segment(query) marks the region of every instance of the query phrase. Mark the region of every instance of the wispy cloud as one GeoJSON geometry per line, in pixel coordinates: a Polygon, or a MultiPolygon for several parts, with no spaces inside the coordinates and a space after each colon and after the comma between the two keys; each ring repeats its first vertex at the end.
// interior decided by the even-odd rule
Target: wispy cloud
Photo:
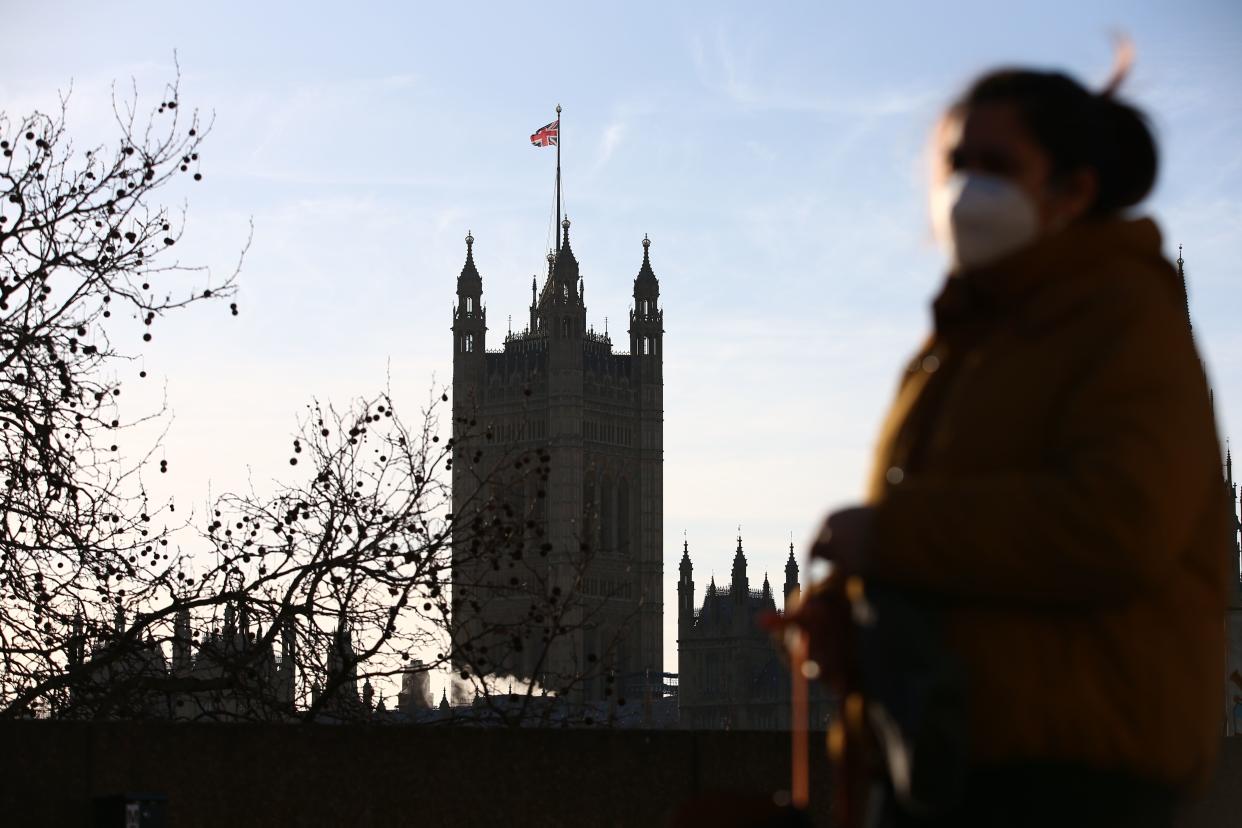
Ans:
{"type": "Polygon", "coordinates": [[[773,54],[759,49],[753,40],[740,44],[721,23],[709,33],[696,33],[691,40],[691,51],[698,79],[707,89],[741,107],[763,110],[872,118],[907,114],[935,106],[943,100],[943,89],[915,82],[905,86],[880,89],[868,88],[863,95],[855,81],[844,87],[832,84],[827,78],[814,89],[806,88],[806,78],[761,80],[755,66],[776,64],[773,54]]]}
{"type": "Polygon", "coordinates": [[[604,130],[600,140],[595,166],[597,170],[606,165],[625,138],[628,130],[628,124],[621,120],[613,120],[604,130]]]}

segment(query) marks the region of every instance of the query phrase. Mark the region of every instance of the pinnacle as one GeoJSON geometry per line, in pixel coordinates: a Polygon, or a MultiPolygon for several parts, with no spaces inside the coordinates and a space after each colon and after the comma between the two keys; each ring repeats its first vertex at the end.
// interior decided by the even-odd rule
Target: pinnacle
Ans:
{"type": "Polygon", "coordinates": [[[642,243],[643,247],[643,261],[637,277],[637,281],[657,280],[652,268],[649,255],[649,251],[651,244],[650,239],[645,235],[642,243]]]}

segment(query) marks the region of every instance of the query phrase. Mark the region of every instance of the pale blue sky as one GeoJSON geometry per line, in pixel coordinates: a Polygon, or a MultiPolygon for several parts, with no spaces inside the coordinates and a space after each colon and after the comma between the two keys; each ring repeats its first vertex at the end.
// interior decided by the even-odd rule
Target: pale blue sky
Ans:
{"type": "Polygon", "coordinates": [[[726,579],[740,523],[756,585],[766,569],[778,583],[790,535],[801,546],[824,511],[858,496],[876,427],[903,360],[928,328],[927,302],[941,277],[941,259],[929,240],[923,195],[926,135],[941,107],[976,73],[1004,62],[1062,67],[1095,86],[1109,73],[1112,31],[1125,29],[1137,43],[1137,65],[1125,92],[1151,114],[1163,150],[1162,178],[1148,207],[1165,229],[1167,250],[1185,243],[1195,327],[1214,379],[1223,432],[1242,437],[1242,351],[1236,286],[1242,242],[1242,13],[1234,2],[865,3],[452,4],[281,4],[5,3],[0,103],[9,113],[54,106],[56,91],[74,83],[70,128],[84,140],[107,134],[108,85],[134,77],[147,102],[157,101],[176,49],[183,72],[183,101],[215,112],[216,125],[203,154],[204,182],[190,190],[184,259],[228,269],[253,217],[255,240],[243,275],[240,317],[205,307],[158,325],[146,369],[164,378],[175,419],[166,440],[174,471],[159,483],[182,501],[202,502],[206,495],[287,474],[287,445],[299,411],[312,395],[339,401],[380,390],[390,369],[397,398],[411,408],[424,400],[432,379],[450,380],[450,309],[467,229],[473,230],[495,345],[510,313],[520,321],[547,241],[555,151],[533,149],[526,138],[563,103],[565,188],[592,323],[621,331],[646,232],[665,307],[665,429],[666,668],[675,669],[675,576],[683,529],[690,539],[700,597],[711,573],[726,579]]]}

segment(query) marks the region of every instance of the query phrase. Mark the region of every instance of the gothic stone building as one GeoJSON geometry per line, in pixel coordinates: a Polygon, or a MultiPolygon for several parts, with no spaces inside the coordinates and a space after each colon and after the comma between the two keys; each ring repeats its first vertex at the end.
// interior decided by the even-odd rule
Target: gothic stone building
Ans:
{"type": "MultiPolygon", "coordinates": [[[[747,562],[739,535],[728,589],[717,588],[713,578],[706,590],[702,606],[696,610],[692,564],[687,542],[683,547],[678,588],[679,708],[681,726],[696,729],[787,730],[790,725],[790,688],[788,668],[780,658],[768,634],[756,623],[759,614],[778,610],[766,573],[761,590],[750,589],[747,573],[747,562]]],[[[810,723],[814,729],[825,729],[830,708],[825,686],[816,682],[811,685],[810,723]]],[[[799,592],[799,571],[791,543],[785,569],[784,606],[799,592]]]]}
{"type": "Polygon", "coordinates": [[[1225,466],[1225,487],[1231,503],[1230,511],[1233,522],[1230,547],[1232,584],[1227,605],[1225,619],[1227,647],[1224,674],[1224,704],[1225,736],[1242,736],[1242,545],[1239,541],[1239,496],[1238,487],[1233,478],[1231,453],[1227,452],[1225,466]]]}
{"type": "MultiPolygon", "coordinates": [[[[493,647],[489,666],[494,672],[535,678],[554,689],[592,664],[605,666],[620,693],[662,670],[662,509],[663,417],[662,396],[663,314],[659,304],[659,285],[649,258],[650,242],[644,238],[642,264],[633,282],[633,306],[629,315],[629,353],[614,353],[611,338],[587,327],[583,280],[569,240],[569,218],[564,219],[557,251],[550,253],[542,289],[533,278],[528,324],[522,332],[506,334],[500,349],[490,350],[481,276],[473,258],[473,236],[466,236],[466,259],[458,279],[453,321],[453,417],[459,433],[476,424],[457,445],[459,459],[483,445],[488,453],[479,463],[453,463],[453,531],[454,634],[504,628],[530,609],[530,596],[504,591],[503,580],[489,582],[465,536],[465,528],[489,498],[485,486],[496,486],[500,460],[531,451],[546,458],[547,480],[530,473],[501,483],[513,499],[528,506],[550,547],[546,557],[525,556],[524,565],[542,567],[533,580],[559,587],[575,610],[569,633],[554,644],[539,667],[539,647],[493,647]],[[474,592],[459,600],[466,585],[474,592]]],[[[578,685],[574,696],[586,701],[603,697],[603,678],[598,676],[578,685]]]]}

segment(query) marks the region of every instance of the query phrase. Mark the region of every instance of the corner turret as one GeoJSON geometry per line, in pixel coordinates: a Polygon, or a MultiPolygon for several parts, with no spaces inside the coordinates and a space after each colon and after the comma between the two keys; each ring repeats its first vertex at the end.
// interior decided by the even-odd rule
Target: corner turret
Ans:
{"type": "Polygon", "coordinates": [[[643,259],[639,272],[634,281],[633,295],[634,305],[630,312],[630,330],[631,353],[638,357],[651,357],[655,359],[643,360],[644,366],[648,363],[655,376],[659,376],[662,353],[663,313],[659,303],[659,284],[651,265],[649,253],[651,242],[645,235],[643,241],[643,259]]]}
{"type": "Polygon", "coordinates": [[[794,555],[794,546],[791,541],[789,548],[789,555],[785,567],[786,575],[784,589],[785,599],[784,608],[787,613],[796,603],[800,594],[799,573],[799,568],[794,555]]]}
{"type": "Polygon", "coordinates": [[[688,551],[688,540],[684,540],[683,545],[683,554],[680,564],[680,576],[678,584],[678,620],[679,638],[684,638],[688,630],[694,626],[694,584],[692,578],[692,564],[688,551]]]}
{"type": "Polygon", "coordinates": [[[732,567],[731,592],[736,602],[745,603],[749,593],[748,580],[746,570],[747,562],[743,551],[742,540],[740,533],[737,538],[737,546],[732,567]]]}

